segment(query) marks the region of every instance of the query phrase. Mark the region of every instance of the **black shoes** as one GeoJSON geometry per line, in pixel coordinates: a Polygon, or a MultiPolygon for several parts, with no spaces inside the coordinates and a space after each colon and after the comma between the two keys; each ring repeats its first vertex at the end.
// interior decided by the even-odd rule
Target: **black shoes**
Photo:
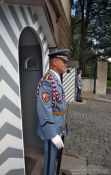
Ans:
{"type": "Polygon", "coordinates": [[[80,99],[76,99],[77,102],[82,102],[82,100],[80,99]]]}

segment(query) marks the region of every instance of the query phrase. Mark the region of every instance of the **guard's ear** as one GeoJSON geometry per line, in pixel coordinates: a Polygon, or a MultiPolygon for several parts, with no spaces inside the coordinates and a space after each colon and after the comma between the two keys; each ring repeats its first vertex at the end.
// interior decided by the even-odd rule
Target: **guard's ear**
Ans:
{"type": "Polygon", "coordinates": [[[54,58],[54,65],[57,65],[58,63],[58,59],[56,58],[54,58]]]}

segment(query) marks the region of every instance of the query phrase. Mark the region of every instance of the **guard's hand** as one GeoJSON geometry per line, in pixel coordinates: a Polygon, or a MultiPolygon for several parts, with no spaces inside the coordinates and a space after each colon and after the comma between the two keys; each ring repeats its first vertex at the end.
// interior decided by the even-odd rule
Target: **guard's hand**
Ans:
{"type": "Polygon", "coordinates": [[[80,90],[83,88],[79,87],[80,90]]]}
{"type": "Polygon", "coordinates": [[[55,146],[59,149],[63,148],[64,146],[63,142],[60,136],[58,135],[56,135],[56,136],[51,139],[51,140],[55,146]]]}

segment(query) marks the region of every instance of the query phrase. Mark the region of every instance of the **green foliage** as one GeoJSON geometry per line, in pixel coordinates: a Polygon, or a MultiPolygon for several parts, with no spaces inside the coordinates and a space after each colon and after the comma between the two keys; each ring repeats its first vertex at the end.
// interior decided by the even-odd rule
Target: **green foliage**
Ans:
{"type": "Polygon", "coordinates": [[[71,21],[72,25],[72,35],[71,39],[72,49],[72,59],[77,60],[85,59],[84,60],[82,63],[86,62],[85,63],[86,66],[91,65],[95,65],[98,58],[99,57],[103,56],[104,57],[111,57],[111,0],[76,0],[75,3],[73,7],[75,13],[73,13],[71,21]]]}
{"type": "MultiPolygon", "coordinates": [[[[72,24],[72,33],[71,42],[72,46],[72,50],[71,54],[72,52],[71,58],[74,60],[79,60],[79,53],[80,49],[79,51],[80,45],[79,47],[80,43],[80,23],[79,25],[78,23],[76,28],[74,24],[77,20],[77,17],[72,16],[71,20],[72,24]]],[[[92,48],[93,46],[93,42],[88,38],[86,38],[86,43],[84,51],[85,64],[88,65],[94,63],[96,60],[96,56],[92,48]]]]}
{"type": "Polygon", "coordinates": [[[71,21],[72,26],[71,24],[72,28],[71,33],[71,40],[72,50],[71,54],[73,54],[71,56],[73,60],[78,60],[79,46],[80,42],[79,44],[80,40],[80,28],[79,24],[76,28],[74,24],[78,19],[76,17],[72,16],[71,21]]]}
{"type": "Polygon", "coordinates": [[[87,65],[85,68],[85,72],[84,77],[90,78],[94,78],[94,67],[92,65],[92,67],[87,65]]]}
{"type": "Polygon", "coordinates": [[[111,80],[111,63],[109,63],[108,66],[108,70],[107,79],[110,80],[111,80]]]}
{"type": "Polygon", "coordinates": [[[111,80],[107,80],[107,87],[111,87],[111,80]]]}

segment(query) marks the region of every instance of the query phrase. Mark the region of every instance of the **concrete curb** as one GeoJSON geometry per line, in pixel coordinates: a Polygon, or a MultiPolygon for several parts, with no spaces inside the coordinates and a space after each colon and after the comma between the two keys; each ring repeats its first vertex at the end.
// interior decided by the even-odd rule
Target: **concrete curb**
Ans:
{"type": "Polygon", "coordinates": [[[109,94],[103,95],[99,95],[91,93],[86,92],[88,93],[85,92],[82,92],[81,96],[83,100],[84,99],[89,100],[87,99],[92,100],[94,100],[102,102],[106,102],[111,103],[111,93],[109,94]]]}
{"type": "Polygon", "coordinates": [[[92,100],[103,102],[111,103],[111,100],[105,99],[106,98],[96,97],[84,97],[83,95],[82,99],[84,99],[89,100],[87,99],[92,100]]]}

